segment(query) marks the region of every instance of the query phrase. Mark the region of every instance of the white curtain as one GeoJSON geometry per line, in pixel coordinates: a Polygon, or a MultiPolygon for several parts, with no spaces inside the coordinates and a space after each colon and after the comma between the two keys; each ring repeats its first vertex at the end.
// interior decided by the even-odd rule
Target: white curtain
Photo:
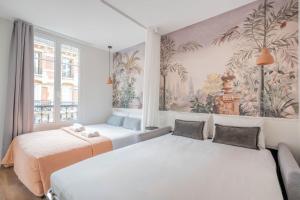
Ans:
{"type": "Polygon", "coordinates": [[[149,27],[146,33],[145,54],[144,76],[143,95],[143,104],[142,127],[143,131],[146,126],[159,126],[159,95],[160,73],[160,35],[150,28],[149,27]]]}

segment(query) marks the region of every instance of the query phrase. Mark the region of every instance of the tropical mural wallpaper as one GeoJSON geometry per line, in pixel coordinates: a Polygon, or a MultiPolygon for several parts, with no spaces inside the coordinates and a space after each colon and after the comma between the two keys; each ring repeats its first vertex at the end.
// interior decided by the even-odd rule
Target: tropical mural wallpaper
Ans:
{"type": "Polygon", "coordinates": [[[112,74],[113,78],[113,108],[133,108],[138,109],[142,108],[143,71],[145,49],[145,44],[143,43],[138,45],[137,45],[121,51],[114,53],[113,58],[113,70],[112,74]]]}
{"type": "Polygon", "coordinates": [[[298,118],[299,109],[298,88],[298,0],[268,0],[265,8],[263,0],[260,0],[234,10],[162,36],[161,41],[161,63],[160,110],[169,110],[202,113],[212,113],[255,116],[261,116],[260,109],[264,107],[263,116],[281,118],[298,118]],[[274,57],[274,64],[264,66],[264,98],[260,99],[261,67],[256,65],[256,61],[264,44],[264,38],[266,46],[274,57]],[[264,7],[266,11],[266,23],[264,23],[264,7]]]}

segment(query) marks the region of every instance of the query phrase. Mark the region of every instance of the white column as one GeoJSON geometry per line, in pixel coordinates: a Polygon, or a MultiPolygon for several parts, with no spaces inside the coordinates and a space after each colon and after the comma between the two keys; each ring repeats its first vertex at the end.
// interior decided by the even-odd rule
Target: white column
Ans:
{"type": "Polygon", "coordinates": [[[148,28],[146,32],[145,53],[144,75],[143,96],[143,103],[142,126],[142,130],[144,130],[146,126],[159,126],[159,98],[160,76],[160,38],[162,37],[151,28],[148,28]]]}

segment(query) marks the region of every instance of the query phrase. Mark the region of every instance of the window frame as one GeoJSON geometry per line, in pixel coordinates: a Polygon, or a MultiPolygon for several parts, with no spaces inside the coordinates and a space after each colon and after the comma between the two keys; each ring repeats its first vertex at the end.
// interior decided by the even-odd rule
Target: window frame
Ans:
{"type": "MultiPolygon", "coordinates": [[[[62,73],[62,77],[67,78],[72,78],[70,79],[74,78],[74,73],[72,67],[75,66],[68,62],[69,63],[62,63],[62,69],[63,67],[62,73]]],[[[67,59],[65,59],[69,61],[71,60],[67,59]]]]}
{"type": "Polygon", "coordinates": [[[34,131],[40,131],[60,128],[64,126],[69,126],[78,121],[80,110],[80,97],[81,89],[80,85],[81,75],[81,45],[69,39],[59,36],[43,31],[35,29],[34,32],[34,37],[39,37],[48,40],[53,41],[55,45],[54,64],[54,118],[53,122],[46,123],[34,124],[34,131]],[[77,120],[72,120],[64,121],[60,119],[61,94],[61,87],[62,69],[62,65],[61,51],[62,45],[66,45],[74,47],[78,49],[78,72],[79,70],[78,77],[78,97],[77,116],[77,120]]]}
{"type": "Polygon", "coordinates": [[[34,54],[34,62],[35,62],[35,59],[37,59],[37,64],[38,65],[36,69],[35,63],[34,64],[34,75],[42,75],[43,71],[41,65],[41,58],[40,58],[42,53],[41,52],[34,52],[35,55],[37,53],[38,57],[37,55],[37,58],[36,58],[34,54]]]}
{"type": "MultiPolygon", "coordinates": [[[[74,45],[64,42],[60,44],[60,52],[62,49],[63,45],[72,47],[73,48],[77,48],[78,50],[78,61],[77,65],[69,63],[69,67],[72,68],[75,66],[78,67],[78,88],[77,95],[78,99],[77,104],[77,119],[75,120],[66,120],[67,122],[70,121],[74,122],[78,121],[78,117],[79,109],[78,111],[79,103],[79,99],[80,93],[79,95],[80,89],[79,91],[80,83],[80,77],[79,77],[81,73],[80,72],[80,48],[74,45]]],[[[64,77],[63,74],[63,63],[62,54],[60,54],[60,62],[61,60],[60,67],[60,71],[61,69],[60,76],[60,80],[64,79],[63,78],[72,80],[73,78],[74,80],[74,71],[72,71],[74,69],[71,69],[71,70],[73,74],[72,77],[64,77]]],[[[62,84],[60,82],[60,95],[61,95],[62,84]]],[[[62,97],[60,96],[60,100],[62,100],[62,97]]],[[[60,121],[65,121],[61,119],[60,117],[60,121]]],[[[62,105],[60,101],[60,106],[62,105]]]]}

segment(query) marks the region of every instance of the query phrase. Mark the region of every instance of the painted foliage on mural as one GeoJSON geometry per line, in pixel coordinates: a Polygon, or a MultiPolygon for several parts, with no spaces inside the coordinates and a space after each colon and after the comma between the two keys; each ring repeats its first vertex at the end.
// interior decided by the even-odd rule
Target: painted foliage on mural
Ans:
{"type": "Polygon", "coordinates": [[[190,112],[228,114],[254,116],[259,116],[262,104],[264,109],[263,116],[285,118],[297,118],[299,110],[298,105],[298,58],[297,54],[298,44],[298,0],[268,0],[267,5],[266,26],[264,22],[264,1],[258,1],[229,12],[163,36],[161,40],[161,76],[160,99],[160,109],[190,112]],[[264,43],[266,37],[266,44],[275,60],[274,64],[264,66],[264,99],[260,100],[261,67],[256,65],[256,60],[264,43]]]}
{"type": "Polygon", "coordinates": [[[142,72],[143,74],[144,56],[144,52],[145,44],[139,44],[139,45],[114,53],[113,58],[113,107],[118,108],[142,108],[142,93],[143,79],[142,72]]]}

